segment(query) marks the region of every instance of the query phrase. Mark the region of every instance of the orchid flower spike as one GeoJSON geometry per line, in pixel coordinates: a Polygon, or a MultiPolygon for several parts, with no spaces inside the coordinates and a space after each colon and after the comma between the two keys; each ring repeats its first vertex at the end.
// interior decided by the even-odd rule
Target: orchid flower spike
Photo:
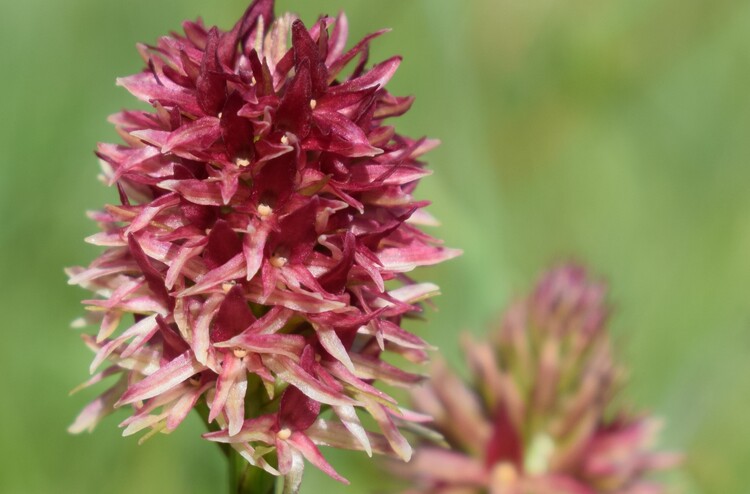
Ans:
{"type": "Polygon", "coordinates": [[[153,109],[123,111],[109,118],[124,142],[97,146],[105,181],[119,191],[119,202],[91,214],[102,230],[87,241],[107,249],[87,267],[69,268],[70,283],[92,291],[82,323],[99,325],[98,333],[82,337],[95,354],[87,387],[114,375],[117,381],[82,411],[70,432],[90,430],[118,407],[132,412],[122,423],[124,434],[173,432],[193,408],[203,409],[210,430],[204,438],[230,445],[251,464],[287,478],[287,485],[299,486],[304,458],[337,480],[344,480],[320,454],[319,445],[392,454],[408,460],[412,451],[397,426],[424,417],[400,408],[395,399],[372,385],[375,380],[407,388],[422,378],[380,359],[386,351],[416,362],[426,361],[426,342],[401,327],[401,321],[421,311],[420,302],[438,293],[434,283],[416,283],[404,274],[420,266],[434,265],[460,254],[418,229],[435,222],[412,194],[420,179],[429,174],[420,158],[438,142],[401,136],[386,121],[407,112],[414,98],[393,96],[384,88],[402,61],[398,56],[368,65],[368,44],[386,31],[375,32],[347,50],[348,19],[324,17],[309,27],[290,13],[275,17],[273,0],[255,0],[230,31],[205,27],[201,21],[183,23],[184,33],[161,37],[156,44],[137,47],[146,65],[141,73],[119,79],[117,83],[153,109]],[[362,414],[370,414],[380,431],[367,431],[359,421],[362,414]]]}
{"type": "Polygon", "coordinates": [[[590,279],[582,267],[565,264],[546,273],[532,294],[513,305],[487,342],[476,342],[469,338],[463,340],[472,379],[467,384],[440,362],[436,363],[430,382],[414,391],[413,400],[417,410],[435,417],[434,425],[450,448],[426,442],[417,447],[411,464],[394,468],[414,485],[409,494],[664,494],[667,488],[647,477],[652,471],[669,468],[679,462],[679,455],[652,451],[652,447],[660,422],[644,414],[631,414],[612,406],[612,399],[622,384],[623,371],[614,360],[606,325],[608,312],[604,285],[590,279]]]}

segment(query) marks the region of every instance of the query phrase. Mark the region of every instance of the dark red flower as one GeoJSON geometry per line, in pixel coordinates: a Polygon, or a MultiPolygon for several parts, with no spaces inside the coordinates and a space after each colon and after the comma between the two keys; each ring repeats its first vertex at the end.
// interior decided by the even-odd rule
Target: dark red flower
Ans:
{"type": "Polygon", "coordinates": [[[437,142],[398,135],[384,120],[405,113],[413,98],[391,96],[384,87],[401,62],[397,56],[366,69],[368,44],[380,31],[346,51],[347,21],[343,14],[335,19],[323,17],[309,29],[289,13],[274,19],[272,0],[256,0],[231,30],[206,29],[200,21],[184,23],[184,34],[161,37],[155,46],[138,46],[147,68],[118,82],[154,111],[124,111],[111,118],[125,144],[100,144],[97,151],[108,184],[117,186],[121,202],[93,215],[103,230],[88,240],[107,249],[87,268],[70,268],[70,282],[94,291],[96,298],[86,301],[100,333],[83,338],[96,353],[92,371],[106,360],[112,364],[85,384],[119,373],[120,381],[85,409],[70,430],[90,429],[117,406],[131,405],[135,413],[123,423],[126,435],[148,428],[153,432],[174,430],[199,400],[205,400],[221,431],[206,435],[212,440],[229,442],[252,463],[272,472],[300,476],[303,457],[340,479],[317,451],[317,444],[396,453],[408,460],[411,450],[397,429],[397,421],[419,418],[398,408],[396,401],[370,384],[375,379],[408,386],[419,378],[379,360],[386,350],[420,362],[426,358],[424,341],[400,328],[401,318],[420,309],[417,302],[436,293],[434,284],[413,282],[402,273],[458,255],[416,228],[431,221],[411,194],[419,179],[428,174],[419,158],[437,142]],[[385,435],[369,433],[359,423],[356,408],[368,410],[385,435]],[[259,444],[277,449],[278,465],[269,465],[259,444]],[[335,419],[319,418],[325,409],[333,409],[335,419]],[[356,58],[357,64],[349,76],[342,70],[356,58]],[[388,281],[399,282],[400,288],[385,289],[388,281]],[[132,314],[135,323],[122,322],[132,314]]]}

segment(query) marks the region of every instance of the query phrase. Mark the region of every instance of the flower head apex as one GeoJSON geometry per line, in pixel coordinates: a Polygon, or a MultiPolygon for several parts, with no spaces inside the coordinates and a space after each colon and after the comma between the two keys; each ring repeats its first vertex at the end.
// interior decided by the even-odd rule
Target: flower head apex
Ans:
{"type": "Polygon", "coordinates": [[[319,453],[318,444],[395,454],[407,460],[412,451],[396,427],[400,421],[421,419],[418,415],[400,409],[393,398],[371,385],[376,378],[397,386],[410,386],[421,378],[380,360],[385,350],[418,362],[426,360],[426,342],[401,328],[401,320],[421,310],[418,302],[437,293],[435,284],[413,282],[404,274],[417,267],[439,263],[459,254],[417,228],[434,221],[412,194],[420,178],[428,174],[419,158],[438,142],[401,136],[386,120],[406,113],[414,99],[390,95],[385,88],[401,62],[400,56],[369,66],[367,45],[384,31],[373,33],[347,50],[347,17],[323,17],[309,28],[291,14],[275,17],[273,0],[255,0],[230,31],[205,27],[201,21],[183,23],[184,33],[161,37],[154,46],[138,45],[147,68],[117,82],[154,110],[121,112],[110,118],[125,143],[98,145],[104,180],[119,190],[119,202],[92,214],[102,230],[87,240],[106,249],[88,268],[70,268],[70,282],[94,292],[85,322],[99,324],[98,334],[83,339],[96,354],[91,371],[108,362],[85,386],[116,374],[120,380],[84,410],[70,429],[74,432],[90,429],[117,407],[131,407],[134,413],[122,423],[126,434],[174,431],[192,408],[204,406],[213,431],[205,438],[230,444],[251,463],[298,482],[304,458],[337,479],[342,479],[319,453]],[[381,432],[365,431],[358,414],[370,413],[381,432]]]}
{"type": "Polygon", "coordinates": [[[465,339],[467,359],[472,376],[471,382],[466,384],[439,362],[428,384],[414,391],[414,402],[418,410],[435,417],[435,426],[450,446],[450,450],[425,443],[418,447],[411,464],[397,469],[417,486],[409,493],[454,494],[658,494],[666,492],[664,486],[647,479],[651,471],[672,467],[680,459],[677,455],[652,451],[651,446],[660,425],[654,418],[612,410],[611,402],[622,381],[622,372],[613,360],[611,346],[606,329],[607,313],[604,285],[590,279],[583,268],[573,265],[564,265],[551,270],[539,282],[531,295],[512,306],[488,344],[465,339]]]}

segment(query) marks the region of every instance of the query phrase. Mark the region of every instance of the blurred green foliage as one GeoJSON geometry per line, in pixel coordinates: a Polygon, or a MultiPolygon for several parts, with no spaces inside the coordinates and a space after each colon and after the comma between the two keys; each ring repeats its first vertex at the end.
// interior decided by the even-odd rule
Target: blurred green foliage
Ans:
{"type": "MultiPolygon", "coordinates": [[[[399,125],[404,133],[442,138],[444,144],[429,157],[435,174],[424,181],[419,194],[435,202],[430,210],[444,222],[434,233],[466,251],[464,257],[419,275],[440,282],[444,294],[417,330],[439,346],[450,361],[459,362],[456,338],[461,331],[483,332],[511,296],[529,286],[539,270],[556,260],[572,258],[586,262],[611,283],[615,311],[613,325],[620,352],[633,371],[627,399],[667,419],[662,444],[688,452],[685,473],[676,479],[688,493],[744,493],[750,483],[750,428],[745,423],[750,383],[750,195],[746,193],[750,177],[750,3],[739,0],[529,0],[407,0],[326,0],[305,2],[279,1],[278,10],[296,10],[309,23],[321,12],[348,11],[353,39],[385,25],[395,30],[374,44],[373,60],[400,52],[406,60],[390,87],[395,94],[416,94],[418,103],[399,125]]],[[[0,358],[3,380],[0,407],[0,493],[135,493],[224,492],[225,469],[216,447],[198,438],[203,429],[195,416],[170,438],[160,436],[139,447],[133,438],[121,439],[116,425],[123,414],[106,420],[93,435],[68,436],[65,429],[93,392],[67,398],[67,391],[85,378],[90,355],[67,324],[79,314],[82,291],[66,286],[62,266],[88,263],[97,252],[81,240],[96,229],[82,214],[116,198],[114,193],[96,182],[95,142],[117,139],[105,116],[135,103],[113,80],[142,68],[133,44],[151,41],[200,13],[208,23],[228,27],[244,8],[243,1],[148,0],[30,0],[4,3],[0,20],[2,118],[0,122],[0,271],[3,322],[0,358]]],[[[363,454],[325,452],[354,485],[345,488],[308,468],[304,492],[361,493],[388,489],[363,454]]]]}

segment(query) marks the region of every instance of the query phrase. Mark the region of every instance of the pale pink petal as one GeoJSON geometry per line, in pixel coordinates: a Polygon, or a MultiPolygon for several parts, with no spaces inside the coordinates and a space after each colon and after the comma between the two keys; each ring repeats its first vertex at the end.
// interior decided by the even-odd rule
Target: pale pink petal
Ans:
{"type": "Polygon", "coordinates": [[[362,426],[355,409],[353,406],[334,406],[333,409],[336,415],[353,438],[357,440],[368,456],[372,456],[372,448],[366,431],[362,426]]]}
{"type": "MultiPolygon", "coordinates": [[[[96,368],[116,349],[129,339],[135,337],[153,335],[158,328],[155,320],[157,316],[153,315],[139,321],[116,338],[103,344],[96,355],[90,366],[90,372],[93,374],[96,368]]],[[[130,355],[124,355],[121,357],[125,358],[130,355]]],[[[135,353],[130,351],[130,354],[135,353]]]]}
{"type": "Polygon", "coordinates": [[[302,432],[293,432],[288,441],[311,463],[325,473],[334,479],[345,484],[349,484],[349,481],[344,478],[335,471],[331,465],[327,462],[313,442],[302,432]]]}
{"type": "Polygon", "coordinates": [[[453,451],[431,447],[425,447],[419,449],[409,464],[409,469],[414,469],[415,473],[437,483],[469,485],[479,488],[483,487],[488,482],[488,473],[480,460],[468,456],[457,451],[453,451]]]}
{"type": "Polygon", "coordinates": [[[195,386],[193,390],[183,394],[171,408],[166,420],[166,429],[169,431],[175,430],[195,406],[200,396],[212,386],[214,383],[208,382],[199,387],[195,386]]]}
{"type": "Polygon", "coordinates": [[[352,372],[356,372],[348,351],[343,345],[336,332],[332,328],[326,327],[315,327],[317,337],[322,346],[335,358],[345,366],[349,370],[352,372]]]}
{"type": "Polygon", "coordinates": [[[195,285],[180,292],[177,296],[182,297],[204,293],[227,281],[243,278],[245,274],[246,265],[242,253],[235,256],[224,264],[208,272],[197,280],[195,285]]]}
{"type": "Polygon", "coordinates": [[[204,304],[201,308],[198,316],[193,328],[193,332],[191,336],[190,344],[197,361],[205,365],[208,361],[208,352],[210,345],[210,325],[220,306],[224,299],[224,293],[218,293],[212,295],[204,304]]]}
{"type": "Polygon", "coordinates": [[[116,385],[107,390],[83,409],[77,417],[72,425],[68,428],[68,432],[75,434],[85,431],[91,432],[102,419],[114,411],[115,405],[120,395],[127,387],[127,379],[121,378],[116,385]]]}
{"type": "Polygon", "coordinates": [[[395,272],[409,272],[419,266],[425,266],[437,264],[456,257],[462,254],[461,250],[429,246],[416,243],[407,248],[390,248],[384,249],[377,254],[380,261],[385,269],[395,272]]]}
{"type": "Polygon", "coordinates": [[[190,351],[184,353],[141,381],[129,387],[117,403],[116,406],[120,406],[148,399],[166,391],[178,385],[206,368],[204,365],[199,363],[190,351]]]}
{"type": "MultiPolygon", "coordinates": [[[[208,418],[209,423],[213,421],[223,410],[235,380],[240,373],[244,373],[244,367],[241,359],[235,357],[231,352],[226,352],[221,367],[221,371],[217,380],[216,388],[216,392],[212,401],[208,418]]],[[[230,431],[230,435],[236,434],[237,428],[230,431]]]]}
{"type": "Polygon", "coordinates": [[[270,223],[265,222],[261,222],[258,227],[251,227],[244,237],[243,244],[243,253],[246,263],[246,279],[251,280],[257,273],[261,266],[263,258],[263,251],[265,246],[266,240],[271,228],[270,223]]]}
{"type": "MultiPolygon", "coordinates": [[[[354,437],[350,432],[343,424],[323,419],[318,419],[312,426],[305,431],[306,435],[312,439],[316,444],[343,449],[354,450],[364,450],[362,442],[354,437]]],[[[366,431],[367,442],[373,452],[384,455],[393,455],[394,452],[385,436],[372,432],[366,431]]]]}
{"type": "Polygon", "coordinates": [[[167,194],[153,201],[140,212],[137,217],[133,219],[129,227],[124,230],[123,235],[126,237],[130,234],[138,231],[146,227],[158,214],[164,210],[175,206],[179,204],[179,196],[173,193],[171,194],[167,194]]]}
{"type": "Polygon", "coordinates": [[[406,462],[410,460],[412,453],[412,449],[408,442],[403,436],[394,423],[387,411],[386,407],[373,401],[366,401],[365,406],[379,426],[396,455],[406,462]]]}
{"type": "Polygon", "coordinates": [[[353,401],[345,395],[330,389],[315,379],[297,364],[290,359],[281,356],[263,357],[264,364],[275,373],[279,379],[296,387],[306,395],[312,399],[332,406],[339,405],[348,405],[353,404],[353,401]]]}
{"type": "Polygon", "coordinates": [[[254,334],[243,332],[243,333],[229,340],[215,344],[214,346],[220,348],[241,348],[255,353],[283,355],[293,359],[298,359],[302,352],[306,344],[305,339],[302,335],[292,334],[254,334]]]}

